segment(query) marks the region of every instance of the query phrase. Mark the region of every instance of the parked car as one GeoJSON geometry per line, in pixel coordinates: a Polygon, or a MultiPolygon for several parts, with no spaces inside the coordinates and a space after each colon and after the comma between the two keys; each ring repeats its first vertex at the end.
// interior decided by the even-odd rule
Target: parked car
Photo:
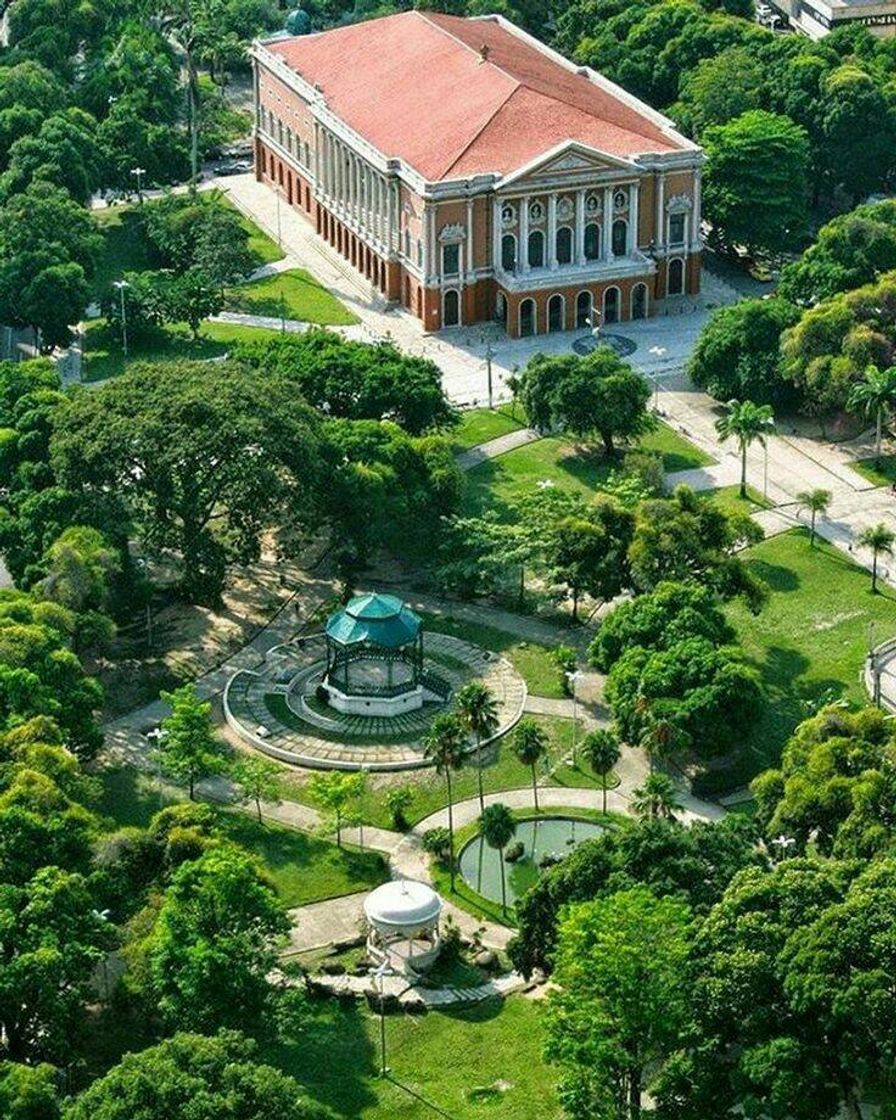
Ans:
{"type": "Polygon", "coordinates": [[[223,161],[214,165],[214,171],[216,175],[223,176],[242,174],[251,171],[253,167],[252,161],[247,159],[242,159],[238,160],[233,160],[223,161]]]}

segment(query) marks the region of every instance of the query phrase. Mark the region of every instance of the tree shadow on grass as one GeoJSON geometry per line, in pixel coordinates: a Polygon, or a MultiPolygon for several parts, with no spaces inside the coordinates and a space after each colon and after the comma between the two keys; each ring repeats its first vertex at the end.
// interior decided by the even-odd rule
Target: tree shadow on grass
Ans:
{"type": "Polygon", "coordinates": [[[789,568],[753,557],[749,562],[749,567],[752,574],[761,579],[767,584],[772,592],[793,592],[798,591],[801,585],[801,580],[797,573],[789,568]]]}
{"type": "Polygon", "coordinates": [[[132,826],[145,828],[153,815],[159,811],[160,805],[158,788],[148,776],[135,768],[119,767],[105,770],[100,773],[101,793],[95,810],[102,816],[111,818],[119,827],[132,826]]]}

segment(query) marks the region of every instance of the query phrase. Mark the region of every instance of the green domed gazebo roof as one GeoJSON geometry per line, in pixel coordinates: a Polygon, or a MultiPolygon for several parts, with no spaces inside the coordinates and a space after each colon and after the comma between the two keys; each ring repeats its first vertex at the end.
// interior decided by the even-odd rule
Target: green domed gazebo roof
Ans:
{"type": "Polygon", "coordinates": [[[344,609],[331,615],[326,624],[326,636],[337,644],[345,646],[364,643],[388,649],[398,649],[411,643],[417,638],[422,627],[422,621],[408,606],[395,596],[375,593],[354,596],[344,609]]]}

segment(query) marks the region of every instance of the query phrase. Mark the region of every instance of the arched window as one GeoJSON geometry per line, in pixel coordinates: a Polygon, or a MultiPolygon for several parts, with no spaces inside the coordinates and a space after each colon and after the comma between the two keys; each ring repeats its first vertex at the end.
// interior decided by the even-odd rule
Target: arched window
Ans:
{"type": "Polygon", "coordinates": [[[444,292],[443,301],[443,327],[457,326],[460,320],[459,305],[459,295],[457,290],[453,289],[449,289],[444,292]]]}
{"type": "Polygon", "coordinates": [[[548,332],[561,331],[564,329],[565,309],[563,296],[559,294],[554,294],[550,299],[548,303],[548,332]]]}
{"type": "Polygon", "coordinates": [[[528,262],[530,268],[539,268],[544,267],[544,234],[540,231],[536,230],[529,233],[528,244],[528,262]]]}
{"type": "Polygon", "coordinates": [[[576,329],[586,328],[592,325],[592,314],[593,298],[590,291],[581,291],[578,295],[576,301],[576,329]]]}
{"type": "Polygon", "coordinates": [[[648,296],[647,287],[644,283],[639,283],[634,286],[631,297],[631,317],[633,320],[646,318],[647,313],[647,302],[648,296]]]}
{"type": "Polygon", "coordinates": [[[527,337],[536,334],[536,309],[534,300],[530,298],[526,298],[520,303],[519,310],[519,333],[521,337],[527,337]]]}
{"type": "Polygon", "coordinates": [[[669,262],[668,268],[667,289],[668,295],[679,295],[684,293],[684,261],[678,257],[669,262]]]}
{"type": "Polygon", "coordinates": [[[604,300],[603,323],[615,323],[619,321],[620,307],[620,293],[618,288],[614,287],[609,287],[604,294],[604,300]]]}
{"type": "Polygon", "coordinates": [[[600,228],[598,224],[593,222],[587,224],[585,228],[584,247],[586,260],[597,260],[600,256],[600,228]]]}
{"type": "Polygon", "coordinates": [[[501,266],[504,272],[512,273],[515,272],[517,263],[517,250],[516,237],[512,234],[503,234],[501,244],[501,266]]]}
{"type": "Polygon", "coordinates": [[[567,226],[563,226],[557,229],[556,236],[556,258],[559,265],[567,265],[571,263],[573,258],[573,237],[571,228],[567,226]]]}
{"type": "Polygon", "coordinates": [[[612,229],[612,249],[614,256],[625,256],[627,253],[628,229],[628,223],[622,219],[618,219],[613,222],[612,229]]]}

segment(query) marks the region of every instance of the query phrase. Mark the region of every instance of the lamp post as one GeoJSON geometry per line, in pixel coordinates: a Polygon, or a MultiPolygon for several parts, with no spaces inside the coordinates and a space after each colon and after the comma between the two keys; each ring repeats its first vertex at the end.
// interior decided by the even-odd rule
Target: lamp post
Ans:
{"type": "Polygon", "coordinates": [[[387,1063],[384,994],[384,978],[390,971],[387,958],[377,969],[375,974],[379,981],[380,1048],[380,1078],[386,1078],[390,1072],[387,1063]]]}
{"type": "Polygon", "coordinates": [[[493,389],[492,362],[495,352],[490,338],[486,338],[485,355],[487,378],[488,407],[491,411],[493,407],[493,389]]]}
{"type": "Polygon", "coordinates": [[[137,182],[138,204],[142,206],[143,202],[142,183],[143,176],[147,173],[144,168],[138,166],[131,169],[130,173],[136,177],[137,182]]]}
{"type": "MultiPolygon", "coordinates": [[[[659,413],[658,403],[659,381],[659,369],[653,372],[654,392],[654,404],[653,409],[654,413],[659,413]]],[[[654,346],[649,348],[648,352],[656,357],[659,362],[667,353],[667,348],[659,346],[654,346]]]]}
{"type": "Polygon", "coordinates": [[[569,683],[572,690],[573,712],[573,731],[572,762],[573,768],[577,769],[577,746],[578,732],[577,709],[577,692],[576,688],[577,682],[581,674],[578,670],[565,672],[566,679],[569,683]]]}
{"type": "Polygon", "coordinates": [[[127,329],[126,317],[125,290],[131,286],[126,280],[122,279],[113,282],[113,286],[119,291],[120,297],[120,305],[122,324],[122,345],[124,358],[127,358],[128,354],[127,329]]]}

